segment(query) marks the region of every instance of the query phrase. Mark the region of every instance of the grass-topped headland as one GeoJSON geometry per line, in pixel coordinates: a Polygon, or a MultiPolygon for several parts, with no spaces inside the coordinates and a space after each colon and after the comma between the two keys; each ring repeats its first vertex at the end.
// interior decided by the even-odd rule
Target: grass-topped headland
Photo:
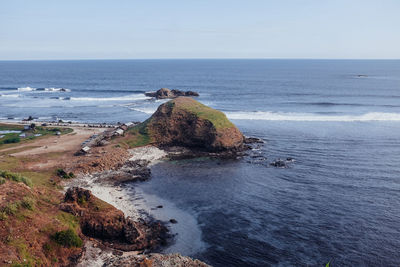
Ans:
{"type": "Polygon", "coordinates": [[[219,151],[237,149],[243,146],[243,136],[234,124],[228,120],[224,113],[207,106],[189,97],[179,97],[159,106],[157,110],[149,119],[133,128],[128,131],[129,136],[121,139],[119,143],[126,144],[129,148],[153,144],[163,146],[179,146],[194,147],[211,151],[219,151]]]}

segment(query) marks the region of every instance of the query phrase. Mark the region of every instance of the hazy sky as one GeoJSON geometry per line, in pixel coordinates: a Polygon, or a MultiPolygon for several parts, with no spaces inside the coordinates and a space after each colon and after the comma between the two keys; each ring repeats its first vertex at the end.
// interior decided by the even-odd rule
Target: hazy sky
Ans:
{"type": "Polygon", "coordinates": [[[0,0],[0,60],[19,59],[86,59],[109,58],[121,59],[138,58],[395,58],[400,59],[400,0],[227,0],[103,0],[67,0],[63,1],[45,0],[0,0]]]}

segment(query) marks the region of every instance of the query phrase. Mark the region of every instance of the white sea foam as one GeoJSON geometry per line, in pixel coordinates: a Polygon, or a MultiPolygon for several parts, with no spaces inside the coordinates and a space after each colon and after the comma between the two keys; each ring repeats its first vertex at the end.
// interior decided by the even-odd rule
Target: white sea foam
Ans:
{"type": "Polygon", "coordinates": [[[1,94],[0,97],[9,98],[17,98],[21,96],[18,94],[1,94]]]}
{"type": "Polygon", "coordinates": [[[145,96],[142,94],[134,94],[132,95],[123,96],[117,97],[110,97],[106,98],[104,97],[100,98],[86,97],[71,97],[71,100],[76,101],[120,101],[139,100],[146,100],[151,98],[145,96]]]}
{"type": "Polygon", "coordinates": [[[128,108],[131,110],[141,112],[147,114],[153,114],[156,110],[158,108],[138,108],[134,107],[136,108],[128,108]]]}
{"type": "Polygon", "coordinates": [[[292,113],[270,112],[264,112],[258,111],[256,112],[227,112],[226,114],[229,119],[244,120],[257,120],[280,121],[339,121],[347,122],[360,121],[400,121],[400,113],[394,113],[372,112],[364,114],[356,115],[324,115],[309,113],[292,113]]]}
{"type": "Polygon", "coordinates": [[[44,91],[49,92],[71,92],[71,90],[70,89],[62,88],[44,88],[44,91]]]}
{"type": "Polygon", "coordinates": [[[18,91],[35,91],[36,89],[37,88],[33,88],[28,86],[29,87],[25,87],[17,88],[18,91]]]}

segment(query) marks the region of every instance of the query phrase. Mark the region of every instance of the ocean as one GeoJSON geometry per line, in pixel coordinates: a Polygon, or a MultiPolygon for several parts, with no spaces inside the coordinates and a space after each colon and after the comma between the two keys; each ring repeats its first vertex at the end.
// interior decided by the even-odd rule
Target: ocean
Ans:
{"type": "Polygon", "coordinates": [[[149,117],[162,102],[145,97],[144,92],[165,87],[199,92],[198,101],[222,111],[248,136],[262,138],[266,143],[250,152],[250,156],[237,160],[215,160],[204,158],[189,160],[163,162],[152,167],[152,177],[148,181],[131,185],[132,191],[149,207],[148,212],[155,217],[163,220],[176,219],[178,224],[170,224],[175,240],[164,252],[177,252],[197,258],[215,266],[325,266],[329,261],[332,266],[399,266],[400,236],[400,60],[198,60],[98,60],[76,61],[0,61],[0,119],[9,121],[18,120],[32,116],[44,121],[58,120],[82,122],[117,122],[140,121],[149,117]],[[294,158],[287,168],[275,168],[268,164],[276,159],[294,158]],[[163,209],[156,209],[156,205],[163,205],[163,209]]]}

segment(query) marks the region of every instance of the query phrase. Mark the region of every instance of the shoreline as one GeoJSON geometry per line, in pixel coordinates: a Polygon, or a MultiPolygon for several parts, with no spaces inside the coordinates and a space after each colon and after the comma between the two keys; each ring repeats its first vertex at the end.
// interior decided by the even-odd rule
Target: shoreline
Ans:
{"type": "MultiPolygon", "coordinates": [[[[126,217],[136,221],[140,220],[161,221],[169,230],[170,237],[167,244],[156,249],[155,252],[165,255],[172,253],[178,253],[186,256],[190,256],[203,250],[206,246],[201,239],[202,234],[196,218],[192,215],[178,208],[173,204],[165,200],[152,195],[148,195],[139,189],[135,180],[129,183],[115,184],[110,183],[104,176],[108,177],[112,171],[107,171],[98,173],[82,174],[78,175],[75,179],[64,183],[64,192],[69,188],[74,187],[78,187],[89,190],[96,197],[110,204],[123,212],[126,217]],[[177,223],[170,223],[171,219],[177,220],[177,223]]],[[[78,266],[101,266],[105,261],[114,259],[118,256],[113,255],[110,248],[101,249],[90,242],[84,247],[87,251],[78,264],[78,266]]],[[[152,146],[145,146],[127,150],[131,153],[128,161],[148,161],[148,167],[156,165],[168,155],[165,151],[152,146]]],[[[131,251],[124,251],[120,257],[121,259],[130,256],[137,255],[137,252],[131,251]]]]}

